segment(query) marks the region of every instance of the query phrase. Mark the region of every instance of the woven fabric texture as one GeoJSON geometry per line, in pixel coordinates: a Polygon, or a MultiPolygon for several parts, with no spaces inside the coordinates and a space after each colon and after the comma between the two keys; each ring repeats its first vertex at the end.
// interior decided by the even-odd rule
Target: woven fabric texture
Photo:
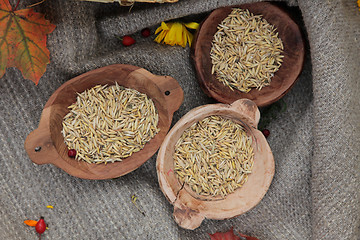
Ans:
{"type": "MultiPolygon", "coordinates": [[[[0,239],[38,239],[34,229],[25,225],[24,220],[45,217],[50,226],[41,239],[175,239],[209,239],[208,233],[226,231],[232,227],[237,231],[265,240],[286,239],[344,239],[355,240],[360,239],[360,93],[360,13],[354,0],[324,1],[296,0],[281,2],[292,15],[301,28],[307,40],[304,68],[296,84],[283,99],[287,106],[286,110],[278,113],[277,118],[270,121],[267,127],[272,131],[268,141],[273,152],[276,166],[275,176],[269,190],[262,201],[253,209],[242,215],[231,219],[219,221],[206,219],[198,229],[192,231],[180,228],[172,218],[173,208],[159,189],[156,172],[156,155],[135,171],[116,179],[96,181],[76,178],[51,165],[34,165],[24,151],[24,142],[27,135],[38,126],[42,110],[47,100],[58,87],[73,77],[90,70],[115,63],[131,64],[142,67],[155,74],[173,76],[184,90],[184,102],[174,116],[173,124],[194,107],[215,102],[204,94],[197,83],[189,48],[156,44],[153,37],[142,38],[139,32],[143,27],[149,27],[153,30],[163,21],[179,18],[191,21],[203,19],[214,8],[254,1],[234,0],[184,0],[171,4],[135,4],[131,9],[114,4],[105,4],[72,0],[48,0],[34,9],[42,13],[57,27],[48,37],[48,47],[51,53],[51,62],[37,86],[28,80],[24,80],[19,70],[9,67],[0,83],[0,239]],[[133,46],[126,48],[122,46],[118,37],[132,33],[138,42],[133,46]],[[138,198],[138,206],[145,211],[145,216],[138,211],[130,200],[134,193],[138,198]],[[54,209],[47,209],[46,205],[53,205],[54,209]]],[[[20,1],[19,10],[35,1],[20,1]]],[[[268,109],[260,109],[265,116],[268,109]]],[[[12,7],[17,3],[11,0],[12,7]]]]}

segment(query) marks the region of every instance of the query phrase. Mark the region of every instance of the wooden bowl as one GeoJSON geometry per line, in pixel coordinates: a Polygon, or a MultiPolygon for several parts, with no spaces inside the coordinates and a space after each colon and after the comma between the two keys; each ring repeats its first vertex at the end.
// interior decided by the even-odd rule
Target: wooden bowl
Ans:
{"type": "Polygon", "coordinates": [[[199,227],[204,218],[216,219],[220,220],[230,218],[244,213],[257,205],[264,196],[268,189],[272,180],[275,169],[273,156],[270,148],[263,134],[256,128],[260,117],[259,111],[255,103],[247,99],[236,100],[232,105],[224,104],[212,104],[198,107],[190,111],[179,120],[169,132],[162,144],[158,153],[157,160],[157,171],[159,183],[162,191],[172,205],[174,205],[174,211],[173,215],[176,222],[182,227],[186,229],[194,229],[199,227]],[[240,188],[236,190],[222,199],[209,197],[205,198],[198,197],[186,184],[183,186],[179,183],[173,169],[174,169],[173,155],[175,151],[175,145],[185,130],[193,124],[211,115],[219,115],[239,121],[243,122],[246,126],[246,133],[253,137],[254,159],[254,163],[252,172],[248,177],[248,181],[240,188]]]}
{"type": "Polygon", "coordinates": [[[278,100],[288,92],[297,79],[302,69],[304,60],[304,41],[300,30],[298,26],[284,10],[268,2],[259,2],[257,3],[246,4],[229,7],[225,7],[214,10],[201,25],[198,31],[193,45],[192,54],[199,83],[204,92],[209,96],[223,103],[231,103],[238,99],[247,98],[253,101],[260,107],[268,105],[278,100]],[[211,74],[212,63],[210,56],[210,52],[212,45],[213,36],[217,31],[217,26],[227,17],[234,7],[237,8],[247,9],[255,15],[262,15],[268,22],[276,27],[280,37],[283,42],[284,48],[283,54],[284,56],[282,65],[274,75],[269,86],[265,87],[260,90],[254,89],[247,93],[236,90],[232,91],[229,87],[217,80],[215,74],[211,74]]]}
{"type": "Polygon", "coordinates": [[[34,163],[41,164],[50,163],[62,169],[71,175],[81,178],[88,179],[106,179],[115,178],[126,174],[136,169],[149,159],[159,148],[170,127],[173,114],[180,106],[183,100],[183,91],[176,80],[168,76],[160,76],[154,75],[146,70],[135,66],[118,64],[104,67],[85,73],[66,82],[55,91],[49,99],[44,107],[38,128],[29,134],[25,142],[25,148],[30,158],[34,163]],[[100,84],[114,85],[116,81],[121,86],[138,90],[139,92],[144,93],[152,99],[158,112],[160,132],[144,146],[142,150],[125,159],[121,162],[96,164],[91,162],[91,164],[68,157],[68,150],[61,132],[63,118],[69,111],[67,107],[76,101],[76,94],[100,84]]]}

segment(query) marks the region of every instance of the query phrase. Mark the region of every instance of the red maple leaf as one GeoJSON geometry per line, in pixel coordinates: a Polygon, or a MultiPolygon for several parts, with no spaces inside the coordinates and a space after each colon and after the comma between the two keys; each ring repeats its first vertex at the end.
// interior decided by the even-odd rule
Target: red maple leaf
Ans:
{"type": "Polygon", "coordinates": [[[34,12],[33,9],[24,9],[16,11],[13,11],[8,0],[0,0],[0,79],[4,74],[7,67],[17,67],[22,73],[24,78],[32,80],[36,84],[38,84],[39,80],[46,70],[46,65],[50,63],[49,56],[50,55],[49,51],[46,47],[47,34],[51,33],[55,29],[55,25],[52,24],[44,18],[43,14],[34,12]]]}
{"type": "MultiPolygon", "coordinates": [[[[236,235],[235,235],[233,231],[233,227],[227,232],[223,233],[217,232],[213,234],[209,234],[211,240],[241,240],[243,239],[236,235]]],[[[258,240],[257,238],[248,236],[243,234],[239,233],[239,235],[247,240],[258,240]]]]}

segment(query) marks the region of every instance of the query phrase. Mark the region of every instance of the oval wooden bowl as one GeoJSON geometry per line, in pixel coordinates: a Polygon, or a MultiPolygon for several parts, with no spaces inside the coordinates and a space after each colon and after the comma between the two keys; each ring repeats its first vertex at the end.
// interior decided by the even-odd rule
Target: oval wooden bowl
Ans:
{"type": "Polygon", "coordinates": [[[268,105],[278,100],[286,94],[296,81],[302,69],[305,55],[304,46],[304,41],[299,27],[284,10],[268,2],[259,2],[257,3],[246,4],[229,7],[225,7],[214,10],[201,25],[198,31],[193,45],[192,54],[199,83],[204,92],[209,96],[214,98],[220,102],[227,103],[231,103],[238,99],[247,98],[253,101],[260,107],[268,105]],[[210,52],[212,45],[213,35],[216,33],[218,24],[227,17],[234,7],[238,8],[247,9],[255,15],[262,15],[268,22],[276,27],[280,37],[283,42],[284,48],[283,54],[284,56],[282,65],[274,75],[269,86],[265,87],[260,90],[254,89],[247,93],[236,90],[232,90],[216,79],[215,74],[211,74],[212,63],[210,56],[210,52]]]}
{"type": "Polygon", "coordinates": [[[135,66],[127,65],[117,64],[100,68],[83,74],[68,81],[58,88],[52,95],[44,107],[38,128],[29,134],[25,142],[25,148],[30,158],[34,163],[41,164],[50,163],[62,169],[71,175],[81,178],[88,179],[106,179],[115,178],[126,174],[136,169],[149,159],[159,148],[170,127],[173,114],[180,106],[183,100],[183,91],[177,81],[169,76],[158,76],[151,73],[144,69],[135,66]],[[68,150],[61,132],[63,118],[69,111],[67,107],[76,101],[76,94],[100,84],[114,85],[116,81],[121,86],[138,90],[140,92],[144,93],[152,99],[155,105],[159,115],[159,124],[160,132],[150,141],[145,146],[142,150],[125,159],[121,162],[103,164],[88,163],[70,158],[67,154],[68,150]],[[40,147],[41,151],[34,150],[40,147]]]}
{"type": "Polygon", "coordinates": [[[226,104],[212,104],[198,107],[190,111],[179,120],[169,132],[162,144],[158,153],[157,160],[157,171],[159,183],[162,191],[172,205],[174,205],[174,211],[173,215],[176,222],[182,227],[188,229],[194,229],[199,227],[204,218],[216,219],[220,220],[234,217],[244,213],[257,205],[264,196],[270,186],[274,173],[275,169],[273,156],[270,148],[263,134],[256,128],[260,117],[259,111],[255,103],[247,99],[240,99],[230,105],[226,104]],[[253,172],[249,175],[248,180],[243,186],[227,196],[223,199],[219,198],[201,198],[191,191],[189,186],[180,184],[177,179],[174,172],[174,166],[173,155],[175,151],[175,144],[186,129],[196,122],[212,115],[221,115],[244,123],[249,127],[245,128],[248,134],[253,137],[254,159],[253,172]]]}

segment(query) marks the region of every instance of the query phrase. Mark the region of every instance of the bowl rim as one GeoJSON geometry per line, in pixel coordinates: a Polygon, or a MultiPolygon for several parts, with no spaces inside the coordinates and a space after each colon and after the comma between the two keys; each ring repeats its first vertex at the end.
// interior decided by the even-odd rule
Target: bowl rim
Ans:
{"type": "MultiPolygon", "coordinates": [[[[231,109],[228,104],[217,103],[205,105],[192,109],[177,122],[171,129],[164,140],[159,150],[156,164],[159,184],[163,193],[168,200],[176,209],[180,205],[185,205],[192,210],[205,217],[213,219],[224,219],[234,217],[242,214],[248,211],[257,205],[265,195],[272,181],[275,169],[275,164],[271,150],[263,134],[252,124],[248,124],[253,132],[259,149],[257,149],[259,153],[254,152],[254,168],[258,169],[261,164],[260,160],[255,161],[255,154],[259,158],[264,156],[260,151],[267,154],[267,158],[263,160],[269,168],[265,171],[256,173],[264,183],[262,187],[256,190],[254,201],[250,199],[251,204],[246,206],[240,203],[241,208],[233,210],[224,203],[232,201],[238,197],[239,191],[245,192],[245,185],[249,189],[250,179],[254,180],[255,176],[254,172],[249,175],[247,183],[222,199],[214,201],[209,201],[196,198],[174,182],[178,183],[174,172],[170,170],[168,166],[173,166],[173,160],[172,155],[174,151],[174,147],[181,134],[198,119],[202,119],[209,115],[203,113],[204,110],[231,110],[236,115],[240,116],[242,114],[231,109]]],[[[222,115],[217,113],[212,115],[222,115]]],[[[224,112],[223,115],[228,113],[224,112]]],[[[242,99],[235,102],[241,101],[242,99]]]]}
{"type": "Polygon", "coordinates": [[[116,178],[124,175],[138,168],[153,156],[161,145],[162,141],[171,125],[173,114],[180,106],[183,100],[183,91],[178,83],[174,78],[167,76],[160,76],[153,74],[142,68],[135,66],[123,64],[114,64],[89,71],[71,79],[60,86],[49,98],[43,109],[38,128],[31,132],[25,141],[25,148],[30,158],[34,163],[41,164],[50,163],[60,168],[69,174],[79,178],[96,180],[116,178]],[[81,81],[85,81],[88,87],[81,86],[81,88],[88,89],[96,85],[115,84],[117,81],[119,85],[134,89],[144,93],[153,100],[159,116],[159,121],[158,126],[161,126],[160,131],[150,141],[146,143],[143,149],[120,162],[95,164],[77,160],[67,156],[67,147],[61,134],[62,126],[61,122],[67,111],[67,107],[73,102],[73,99],[61,99],[64,94],[74,95],[74,99],[76,99],[76,92],[82,92],[77,89],[75,84],[81,85],[81,81]],[[142,91],[132,85],[128,85],[130,81],[145,89],[150,85],[152,93],[142,91]],[[42,146],[41,152],[34,153],[34,146],[38,145],[42,146]],[[95,80],[99,76],[108,76],[110,79],[95,80]],[[171,90],[171,94],[166,95],[165,90],[171,90]],[[132,80],[139,78],[138,82],[132,80]],[[43,140],[36,135],[41,135],[43,140]]]}
{"type": "MultiPolygon", "coordinates": [[[[229,6],[218,8],[212,11],[202,22],[196,33],[191,50],[191,57],[194,64],[198,82],[201,88],[208,96],[213,98],[222,103],[231,103],[238,99],[247,98],[253,101],[260,107],[266,106],[275,102],[281,98],[293,87],[302,71],[304,65],[305,55],[305,38],[300,28],[285,9],[275,3],[265,2],[255,2],[229,6]],[[278,23],[274,24],[280,35],[284,35],[284,31],[279,31],[279,26],[288,30],[292,30],[292,38],[298,52],[297,56],[293,53],[294,49],[286,46],[284,40],[284,54],[292,53],[284,56],[284,61],[281,67],[274,75],[273,80],[273,84],[279,81],[279,89],[270,89],[269,86],[261,88],[262,90],[253,89],[248,93],[244,93],[237,90],[231,91],[230,88],[224,85],[217,80],[214,74],[211,74],[211,67],[210,52],[212,39],[208,39],[206,36],[210,30],[212,33],[214,28],[229,14],[223,15],[228,11],[230,14],[232,8],[239,8],[248,9],[251,13],[253,8],[261,8],[267,9],[266,14],[276,14],[286,21],[280,25],[278,23]],[[290,67],[290,78],[284,71],[290,67]],[[281,78],[279,79],[279,73],[281,73],[281,78]],[[219,15],[224,16],[219,19],[219,15]],[[287,65],[285,70],[283,65],[287,65]],[[215,21],[218,17],[219,21],[215,21]]],[[[268,18],[263,16],[269,23],[268,18]]],[[[253,15],[259,15],[257,12],[253,15]]]]}

